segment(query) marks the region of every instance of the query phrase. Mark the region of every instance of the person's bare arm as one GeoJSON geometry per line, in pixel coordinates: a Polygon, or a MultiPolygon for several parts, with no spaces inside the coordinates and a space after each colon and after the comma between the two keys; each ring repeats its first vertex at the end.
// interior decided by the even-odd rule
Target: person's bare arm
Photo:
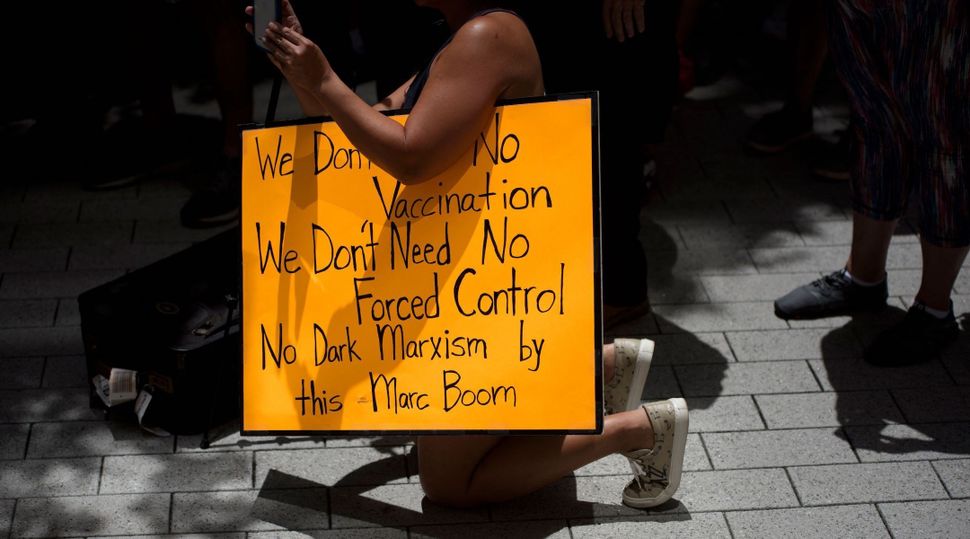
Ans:
{"type": "MultiPolygon", "coordinates": [[[[328,116],[330,115],[325,106],[317,95],[300,87],[292,86],[291,88],[296,96],[305,115],[312,117],[315,116],[328,116]]],[[[373,109],[379,111],[397,110],[403,106],[406,93],[416,76],[413,76],[396,90],[373,105],[373,109]]]]}
{"type": "Polygon", "coordinates": [[[379,111],[394,110],[402,108],[404,103],[405,97],[408,89],[415,79],[417,75],[414,75],[393,92],[374,105],[374,109],[379,111]]]}
{"type": "MultiPolygon", "coordinates": [[[[300,87],[291,86],[304,114],[309,117],[330,115],[326,107],[317,95],[300,87]]],[[[414,78],[413,75],[406,83],[393,92],[382,99],[372,106],[373,110],[382,111],[397,110],[403,106],[406,92],[414,78]]]]}
{"type": "MultiPolygon", "coordinates": [[[[329,112],[317,95],[300,87],[291,86],[299,102],[302,110],[306,116],[330,116],[329,112]]],[[[412,76],[407,82],[372,106],[373,109],[379,111],[397,110],[403,106],[406,92],[416,76],[412,76]]]]}
{"type": "Polygon", "coordinates": [[[329,112],[323,103],[313,93],[309,92],[302,88],[296,87],[291,85],[291,88],[296,97],[305,116],[309,117],[330,116],[329,112]]]}
{"type": "Polygon", "coordinates": [[[291,83],[313,93],[329,111],[353,144],[378,165],[405,183],[424,181],[443,171],[467,150],[476,136],[488,123],[496,100],[515,79],[515,68],[530,51],[526,47],[531,45],[527,30],[517,17],[504,13],[494,13],[474,20],[462,27],[449,46],[440,53],[421,96],[404,126],[381,114],[362,100],[335,75],[319,48],[303,36],[275,25],[271,37],[286,39],[274,61],[291,83]]]}

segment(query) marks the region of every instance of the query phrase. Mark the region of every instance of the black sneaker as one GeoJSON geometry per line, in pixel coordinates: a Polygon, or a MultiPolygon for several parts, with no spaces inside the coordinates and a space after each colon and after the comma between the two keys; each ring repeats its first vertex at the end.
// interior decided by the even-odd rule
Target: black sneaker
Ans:
{"type": "Polygon", "coordinates": [[[182,225],[188,228],[199,229],[214,227],[228,223],[237,219],[240,214],[240,207],[239,198],[226,191],[205,190],[194,194],[181,210],[180,217],[182,225]]]}
{"type": "Polygon", "coordinates": [[[837,143],[821,145],[812,165],[812,171],[815,176],[824,180],[839,181],[846,181],[850,179],[850,164],[851,158],[850,135],[847,131],[842,133],[837,143]]]}
{"type": "Polygon", "coordinates": [[[811,114],[805,115],[797,113],[788,109],[783,109],[764,116],[752,126],[745,139],[745,145],[750,149],[760,153],[771,154],[782,152],[796,143],[809,138],[813,136],[813,122],[811,114]]]}
{"type": "Polygon", "coordinates": [[[865,351],[864,360],[873,365],[883,367],[895,367],[923,363],[939,356],[940,352],[959,336],[959,328],[954,315],[951,303],[947,316],[941,319],[925,311],[925,306],[916,303],[911,307],[901,322],[877,336],[873,342],[865,351]]]}
{"type": "Polygon", "coordinates": [[[878,309],[884,306],[888,295],[887,281],[884,279],[880,284],[872,286],[863,286],[855,283],[843,270],[839,270],[808,284],[797,288],[775,301],[775,315],[782,319],[813,319],[844,315],[855,312],[878,309]]]}
{"type": "Polygon", "coordinates": [[[241,170],[241,160],[237,158],[225,158],[217,169],[210,185],[201,191],[194,194],[181,209],[180,218],[182,225],[188,228],[206,228],[218,226],[234,221],[239,218],[241,198],[240,194],[241,170]]]}
{"type": "Polygon", "coordinates": [[[193,160],[192,152],[183,143],[184,135],[180,135],[174,126],[153,131],[139,122],[129,121],[117,124],[87,143],[92,146],[82,180],[82,189],[89,191],[101,191],[119,189],[133,184],[156,173],[175,172],[186,168],[193,160]]]}

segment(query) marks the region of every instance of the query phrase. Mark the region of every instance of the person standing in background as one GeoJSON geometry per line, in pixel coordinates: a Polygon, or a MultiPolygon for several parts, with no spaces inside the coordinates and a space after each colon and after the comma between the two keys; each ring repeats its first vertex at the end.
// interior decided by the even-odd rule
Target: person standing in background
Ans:
{"type": "Polygon", "coordinates": [[[799,287],[775,302],[775,314],[784,319],[804,319],[843,315],[884,307],[888,294],[886,264],[890,240],[912,196],[918,206],[923,266],[921,285],[903,321],[877,336],[865,352],[865,360],[878,366],[896,366],[924,362],[935,357],[959,335],[950,293],[970,247],[970,34],[970,4],[962,0],[894,0],[880,3],[869,0],[833,0],[830,27],[830,49],[852,104],[853,154],[852,180],[853,230],[851,252],[844,268],[810,284],[799,287]]]}
{"type": "Polygon", "coordinates": [[[676,98],[679,63],[676,38],[678,3],[661,0],[590,0],[566,4],[549,0],[536,0],[524,3],[524,15],[534,35],[542,63],[547,93],[559,93],[598,90],[600,95],[602,247],[604,300],[604,324],[607,329],[638,318],[650,311],[647,293],[647,259],[639,239],[640,223],[639,217],[644,188],[643,171],[643,146],[661,143],[676,98]]]}

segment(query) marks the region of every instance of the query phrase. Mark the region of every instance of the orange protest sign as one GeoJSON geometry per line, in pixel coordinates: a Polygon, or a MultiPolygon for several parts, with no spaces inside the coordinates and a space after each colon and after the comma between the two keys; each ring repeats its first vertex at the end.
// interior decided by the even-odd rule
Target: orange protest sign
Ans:
{"type": "Polygon", "coordinates": [[[335,123],[312,121],[243,131],[242,217],[243,291],[243,433],[299,432],[597,432],[601,426],[599,263],[593,242],[598,228],[595,100],[586,96],[511,102],[497,106],[494,119],[462,158],[438,177],[417,185],[402,186],[351,145],[335,123]]]}

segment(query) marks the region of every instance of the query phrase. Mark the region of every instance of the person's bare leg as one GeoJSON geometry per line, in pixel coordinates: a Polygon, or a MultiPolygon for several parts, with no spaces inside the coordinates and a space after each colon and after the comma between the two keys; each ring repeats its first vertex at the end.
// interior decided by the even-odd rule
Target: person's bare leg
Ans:
{"type": "Polygon", "coordinates": [[[916,296],[917,301],[933,309],[944,311],[950,311],[950,296],[954,283],[967,256],[969,248],[948,248],[931,245],[925,241],[921,241],[923,265],[922,278],[919,291],[916,296]]]}
{"type": "Polygon", "coordinates": [[[203,11],[202,21],[206,21],[205,31],[210,40],[210,52],[214,75],[213,83],[223,122],[223,154],[228,157],[241,157],[241,138],[238,126],[251,122],[253,118],[253,99],[248,70],[248,37],[243,28],[239,3],[232,0],[210,1],[200,4],[203,11]]]}
{"type": "Polygon", "coordinates": [[[165,20],[164,4],[156,2],[125,2],[124,7],[130,20],[124,35],[130,38],[131,51],[122,54],[130,54],[130,64],[119,67],[130,71],[137,84],[138,94],[145,126],[151,135],[162,138],[173,125],[176,111],[171,87],[170,74],[163,66],[167,66],[165,45],[166,31],[161,22],[165,20]]]}
{"type": "Polygon", "coordinates": [[[613,378],[615,371],[615,348],[612,343],[604,345],[602,354],[603,364],[603,378],[604,382],[608,382],[613,378]]]}
{"type": "Polygon", "coordinates": [[[699,14],[706,0],[682,0],[678,15],[676,31],[676,41],[679,49],[683,50],[686,46],[696,25],[699,14]]]}
{"type": "Polygon", "coordinates": [[[853,232],[851,252],[846,267],[852,276],[862,281],[873,283],[880,282],[885,278],[886,273],[885,269],[889,245],[897,225],[898,220],[885,221],[872,219],[854,211],[853,216],[853,232]]]}
{"type": "Polygon", "coordinates": [[[504,501],[527,494],[554,482],[575,469],[613,453],[652,447],[654,442],[652,426],[645,412],[641,408],[605,417],[602,435],[577,435],[521,437],[420,437],[417,444],[421,482],[428,498],[443,505],[468,506],[504,501]]]}
{"type": "Polygon", "coordinates": [[[788,31],[790,41],[793,45],[789,95],[785,105],[793,111],[810,117],[816,85],[824,64],[828,52],[825,20],[825,7],[821,0],[804,0],[790,3],[788,31]]]}

